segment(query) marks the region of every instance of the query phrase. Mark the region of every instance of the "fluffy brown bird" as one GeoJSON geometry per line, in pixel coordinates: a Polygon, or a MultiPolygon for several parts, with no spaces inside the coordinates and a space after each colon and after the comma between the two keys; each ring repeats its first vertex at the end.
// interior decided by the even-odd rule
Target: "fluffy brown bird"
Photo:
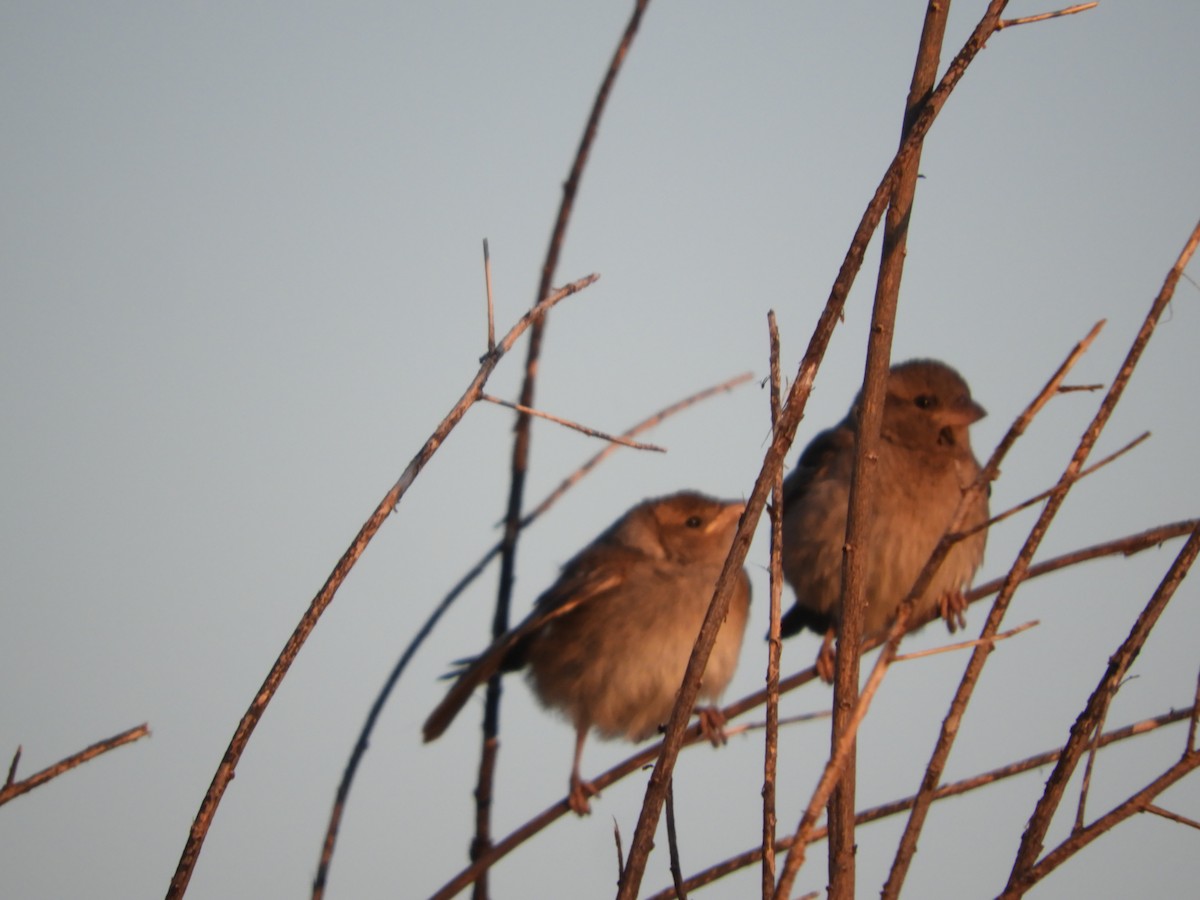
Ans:
{"type": "MultiPolygon", "coordinates": [[[[972,398],[967,384],[955,370],[936,360],[916,360],[893,366],[888,377],[877,468],[876,494],[864,547],[868,550],[864,639],[885,635],[898,609],[949,524],[967,486],[981,470],[969,443],[968,427],[986,414],[972,398]]],[[[796,468],[785,481],[782,556],[784,575],[796,594],[796,603],[781,620],[784,637],[806,628],[826,635],[817,666],[821,677],[831,682],[833,667],[832,640],[840,621],[841,576],[852,466],[856,442],[857,400],[843,421],[818,435],[803,452],[796,468]]],[[[983,558],[987,532],[982,531],[954,545],[916,605],[914,616],[920,620],[939,610],[951,631],[965,623],[963,596],[983,558]]],[[[988,498],[981,492],[964,522],[964,530],[988,519],[988,498]]]]}
{"type": "MultiPolygon", "coordinates": [[[[580,760],[587,733],[594,728],[603,738],[647,739],[667,720],[745,504],[718,500],[691,491],[645,501],[631,509],[566,564],[556,583],[539,597],[531,614],[469,663],[423,727],[426,742],[443,734],[476,687],[497,672],[526,668],[529,682],[542,704],[562,712],[576,727],[576,741],[569,796],[570,807],[580,815],[590,812],[589,799],[597,790],[580,776],[580,760]]],[[[703,676],[700,698],[715,702],[730,682],[738,660],[750,599],[749,579],[742,570],[703,676]]],[[[724,742],[723,720],[715,707],[701,711],[701,724],[714,744],[724,742]]]]}

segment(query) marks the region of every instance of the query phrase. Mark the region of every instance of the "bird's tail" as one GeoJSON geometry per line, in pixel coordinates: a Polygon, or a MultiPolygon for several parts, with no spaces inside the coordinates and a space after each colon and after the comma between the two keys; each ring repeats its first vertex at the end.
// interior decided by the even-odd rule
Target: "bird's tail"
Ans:
{"type": "Polygon", "coordinates": [[[478,686],[500,671],[512,646],[510,641],[499,640],[465,667],[443,699],[428,717],[423,726],[424,741],[429,742],[439,737],[449,726],[478,686]]]}

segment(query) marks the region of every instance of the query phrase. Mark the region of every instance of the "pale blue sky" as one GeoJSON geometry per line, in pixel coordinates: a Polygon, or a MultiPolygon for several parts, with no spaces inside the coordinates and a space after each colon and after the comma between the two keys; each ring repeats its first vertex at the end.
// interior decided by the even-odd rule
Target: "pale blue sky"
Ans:
{"type": "MultiPolygon", "coordinates": [[[[154,897],[165,892],[192,819],[235,726],[295,623],[360,525],[474,374],[485,336],[480,240],[490,239],[500,331],[530,305],[560,191],[594,93],[629,12],[630,3],[176,4],[62,2],[0,6],[0,492],[0,555],[7,582],[0,629],[0,759],[23,744],[22,775],[143,720],[154,736],[69,774],[0,811],[0,893],[10,897],[154,897]]],[[[614,92],[578,200],[557,281],[599,272],[602,281],[555,312],[548,328],[537,405],[601,429],[619,430],[679,397],[743,371],[766,375],[766,310],[779,313],[786,371],[793,374],[860,214],[894,149],[923,3],[743,3],[654,2],[614,92]]],[[[895,357],[935,356],[959,367],[990,415],[972,431],[982,457],[1096,319],[1109,323],[1073,381],[1108,383],[1200,211],[1197,4],[1108,2],[1088,14],[996,34],[951,99],[926,145],[895,342],[895,357]]],[[[471,411],[390,519],[323,619],[252,739],[198,863],[189,897],[305,897],[344,760],[382,679],[430,608],[493,541],[508,489],[511,413],[486,406],[471,411]]],[[[384,714],[347,810],[328,897],[426,896],[465,862],[477,744],[478,703],[434,746],[421,746],[418,726],[445,687],[435,677],[486,641],[496,575],[489,569],[420,653],[384,714]]],[[[947,773],[959,778],[1057,745],[1179,544],[1175,544],[1136,559],[1100,562],[1023,589],[1009,619],[1043,624],[994,653],[947,773]]],[[[1196,468],[1197,288],[1184,282],[1096,453],[1105,454],[1148,429],[1151,442],[1074,491],[1041,557],[1200,513],[1196,468]]],[[[518,565],[516,612],[521,614],[569,556],[635,501],[687,487],[736,498],[749,492],[767,444],[767,396],[755,383],[690,411],[649,436],[669,454],[618,453],[527,534],[518,565]]],[[[914,898],[994,897],[1048,769],[934,808],[908,886],[914,898]]],[[[965,657],[943,655],[895,671],[860,739],[860,803],[881,803],[914,790],[965,657]]],[[[646,779],[633,777],[605,793],[588,821],[563,821],[494,872],[495,896],[610,896],[616,873],[611,826],[631,836],[646,779]]],[[[683,755],[677,776],[685,869],[695,870],[758,840],[760,734],[683,755]]],[[[1054,875],[1043,896],[1178,895],[1200,878],[1194,831],[1143,815],[1054,875]]],[[[501,834],[563,795],[573,736],[513,678],[507,690],[495,826],[501,834]]],[[[1186,581],[1112,708],[1113,726],[1188,704],[1195,688],[1200,612],[1195,584],[1186,581]]],[[[1055,402],[1011,455],[992,497],[999,510],[1055,481],[1100,398],[1075,393],[1055,402]]],[[[861,375],[874,249],[817,380],[799,442],[844,415],[861,375]]],[[[1167,766],[1184,742],[1178,727],[1100,757],[1090,810],[1100,812],[1167,766]]],[[[815,723],[783,735],[779,821],[793,828],[825,756],[826,726],[815,723]]],[[[533,503],[600,445],[545,422],[535,426],[528,496],[533,503]]],[[[760,686],[766,657],[766,540],[749,553],[756,602],[732,699],[760,686]]],[[[899,818],[858,832],[861,894],[878,889],[903,824],[899,818]]],[[[1027,512],[993,533],[981,578],[1003,574],[1034,517],[1027,512]]],[[[944,61],[961,45],[984,4],[955,4],[944,61]]],[[[489,390],[514,395],[525,345],[498,369],[489,390]]],[[[1199,816],[1196,779],[1165,794],[1162,805],[1199,816]]],[[[830,693],[814,685],[787,699],[785,713],[824,708],[830,693]]],[[[605,769],[629,748],[592,741],[584,768],[605,769]]],[[[805,637],[784,647],[788,671],[810,664],[818,641],[805,637]]],[[[802,891],[825,885],[823,844],[797,883],[802,891]]],[[[750,897],[756,868],[704,896],[750,897]]],[[[669,883],[663,851],[652,856],[647,891],[669,883]]],[[[940,644],[945,632],[929,627],[912,645],[940,644]]],[[[1021,1],[1014,16],[1053,7],[1021,1]]]]}

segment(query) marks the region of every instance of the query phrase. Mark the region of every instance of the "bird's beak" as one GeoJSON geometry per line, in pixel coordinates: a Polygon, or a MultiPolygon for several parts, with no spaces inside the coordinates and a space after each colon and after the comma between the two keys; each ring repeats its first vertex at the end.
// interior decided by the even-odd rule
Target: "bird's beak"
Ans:
{"type": "Polygon", "coordinates": [[[726,527],[729,523],[734,522],[740,517],[745,508],[745,503],[739,501],[727,504],[721,512],[711,521],[706,529],[706,533],[710,533],[719,531],[726,527]]]}
{"type": "Polygon", "coordinates": [[[968,399],[963,399],[946,409],[943,417],[946,424],[953,426],[968,426],[987,416],[986,410],[975,401],[968,399]]]}

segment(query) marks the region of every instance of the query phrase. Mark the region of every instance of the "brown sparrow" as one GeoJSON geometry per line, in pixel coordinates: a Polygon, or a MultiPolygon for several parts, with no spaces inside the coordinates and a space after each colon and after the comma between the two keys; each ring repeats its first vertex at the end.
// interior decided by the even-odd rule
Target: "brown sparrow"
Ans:
{"type": "MultiPolygon", "coordinates": [[[[542,704],[562,712],[575,725],[576,741],[568,800],[572,810],[581,815],[590,812],[589,799],[597,790],[580,776],[580,761],[587,733],[593,728],[603,737],[641,741],[653,735],[668,720],[692,650],[745,504],[712,499],[692,491],[645,501],[631,509],[565,565],[557,582],[538,598],[532,614],[468,663],[445,697],[423,725],[427,742],[442,734],[476,688],[495,673],[526,668],[529,682],[542,704]]],[[[715,702],[731,680],[738,659],[750,601],[750,583],[743,569],[705,670],[700,697],[715,702]]],[[[701,725],[714,744],[724,742],[723,719],[714,707],[701,711],[701,725]]]]}
{"type": "MultiPolygon", "coordinates": [[[[893,366],[888,378],[877,467],[876,495],[864,547],[867,552],[865,639],[883,636],[933,550],[950,523],[965,490],[981,470],[969,443],[968,427],[986,414],[972,398],[967,384],[955,370],[934,360],[916,360],[893,366]]],[[[806,628],[826,635],[816,666],[821,677],[831,682],[833,669],[832,640],[840,621],[841,576],[852,466],[856,442],[857,399],[843,422],[812,439],[783,485],[782,563],[785,576],[795,593],[796,603],[782,619],[782,634],[786,637],[806,628]]],[[[914,622],[929,618],[938,610],[951,630],[965,624],[963,590],[968,587],[983,558],[987,532],[981,531],[954,545],[914,608],[914,622]]],[[[981,492],[969,511],[963,531],[988,519],[988,498],[981,492]]]]}

